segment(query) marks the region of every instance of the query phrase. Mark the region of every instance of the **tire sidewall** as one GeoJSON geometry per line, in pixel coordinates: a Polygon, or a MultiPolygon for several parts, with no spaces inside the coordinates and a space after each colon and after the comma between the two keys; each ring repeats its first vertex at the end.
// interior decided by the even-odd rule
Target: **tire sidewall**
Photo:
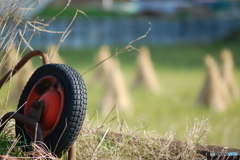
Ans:
{"type": "MultiPolygon", "coordinates": [[[[58,156],[60,155],[61,157],[62,152],[63,152],[69,149],[69,147],[73,144],[76,139],[78,134],[80,131],[83,122],[79,122],[79,128],[75,128],[75,134],[70,137],[71,140],[68,142],[62,142],[62,138],[66,137],[68,133],[69,127],[68,129],[70,119],[73,113],[74,109],[73,107],[76,107],[73,103],[75,99],[74,95],[75,89],[74,90],[75,85],[71,82],[78,80],[79,76],[81,77],[79,73],[72,69],[71,72],[76,72],[74,73],[69,73],[64,70],[61,69],[61,64],[49,64],[41,67],[36,70],[29,80],[23,91],[20,99],[19,102],[18,108],[19,108],[24,104],[27,99],[30,92],[34,85],[42,78],[49,75],[55,77],[60,81],[64,88],[64,105],[59,123],[55,129],[44,141],[50,149],[50,150],[55,152],[58,156]],[[79,75],[76,77],[71,75],[79,75]],[[65,149],[62,148],[65,147],[65,149]]],[[[23,132],[27,135],[25,131],[19,131],[19,127],[24,129],[24,125],[22,123],[16,122],[16,124],[20,126],[16,128],[16,132],[19,133],[19,132],[23,132]]],[[[22,107],[18,112],[22,114],[24,113],[24,107],[22,107]]],[[[30,142],[30,137],[27,136],[25,137],[28,142],[30,142]]],[[[81,113],[82,117],[84,115],[85,117],[85,113],[81,113]]],[[[82,106],[84,111],[86,106],[82,106]]],[[[85,92],[86,95],[86,91],[82,91],[80,92],[85,92]]]]}

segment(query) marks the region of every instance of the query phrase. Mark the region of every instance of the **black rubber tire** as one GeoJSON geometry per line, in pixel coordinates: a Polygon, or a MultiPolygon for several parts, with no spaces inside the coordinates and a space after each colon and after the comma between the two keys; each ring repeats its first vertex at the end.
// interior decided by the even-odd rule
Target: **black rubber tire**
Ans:
{"type": "MultiPolygon", "coordinates": [[[[48,64],[40,67],[35,71],[27,83],[23,91],[19,101],[18,107],[21,110],[17,111],[22,114],[24,113],[24,107],[20,108],[26,101],[29,94],[31,90],[38,80],[45,76],[53,76],[60,80],[64,88],[65,98],[63,110],[60,120],[57,126],[53,132],[43,141],[48,147],[51,151],[59,157],[61,157],[63,153],[70,149],[79,134],[85,118],[87,103],[87,94],[85,85],[83,80],[80,74],[76,70],[69,66],[61,64],[48,64]]],[[[30,143],[31,141],[30,137],[26,133],[24,129],[24,124],[20,123],[21,122],[16,121],[16,136],[20,134],[23,141],[30,143]]]]}

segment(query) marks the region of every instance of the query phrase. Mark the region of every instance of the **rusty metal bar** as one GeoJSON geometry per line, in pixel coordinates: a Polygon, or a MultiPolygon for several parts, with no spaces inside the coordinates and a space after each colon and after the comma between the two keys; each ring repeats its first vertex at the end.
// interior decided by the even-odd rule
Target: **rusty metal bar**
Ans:
{"type": "Polygon", "coordinates": [[[76,160],[76,142],[73,143],[75,144],[73,144],[68,152],[68,160],[76,160]]]}
{"type": "Polygon", "coordinates": [[[0,89],[2,88],[3,84],[5,84],[10,79],[10,75],[12,75],[12,76],[24,66],[28,60],[35,56],[39,56],[42,57],[42,62],[43,64],[47,64],[48,63],[48,59],[46,55],[47,54],[45,54],[42,52],[38,50],[33,50],[35,51],[32,51],[25,55],[17,64],[13,69],[6,73],[4,77],[0,80],[0,89]]]}
{"type": "Polygon", "coordinates": [[[44,136],[42,128],[39,124],[38,126],[38,122],[30,118],[29,117],[16,112],[9,112],[5,114],[0,120],[1,120],[0,123],[1,121],[0,131],[0,133],[5,126],[7,121],[13,118],[18,121],[31,127],[36,128],[37,126],[36,141],[40,142],[44,142],[44,136]]]}

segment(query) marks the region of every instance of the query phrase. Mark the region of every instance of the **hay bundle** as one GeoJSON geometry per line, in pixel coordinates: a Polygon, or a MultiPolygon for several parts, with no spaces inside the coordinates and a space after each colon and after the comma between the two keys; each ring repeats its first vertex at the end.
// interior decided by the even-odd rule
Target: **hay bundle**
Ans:
{"type": "Polygon", "coordinates": [[[23,89],[29,79],[34,72],[35,70],[33,64],[31,60],[29,60],[16,74],[15,76],[14,74],[13,80],[16,81],[16,86],[18,86],[14,88],[16,88],[20,91],[22,92],[23,89]]]}
{"type": "Polygon", "coordinates": [[[135,86],[143,86],[147,88],[151,91],[156,94],[159,94],[160,90],[159,81],[158,83],[157,75],[155,71],[153,63],[150,56],[150,52],[148,48],[145,46],[144,46],[140,48],[140,52],[137,58],[137,62],[136,60],[137,66],[137,72],[136,77],[134,83],[135,86]]]}
{"type": "Polygon", "coordinates": [[[239,97],[239,90],[234,74],[234,63],[231,51],[228,49],[223,49],[221,52],[221,58],[222,62],[221,69],[221,73],[224,80],[231,95],[231,97],[235,99],[239,97]]]}
{"type": "Polygon", "coordinates": [[[101,111],[102,111],[103,115],[105,115],[110,112],[111,109],[116,105],[118,106],[119,110],[127,113],[130,114],[132,113],[132,103],[123,74],[121,70],[120,63],[117,59],[110,59],[105,62],[109,61],[108,62],[108,65],[107,63],[108,68],[103,68],[105,79],[104,92],[99,106],[101,111]]]}
{"type": "Polygon", "coordinates": [[[105,61],[104,61],[107,58],[111,56],[109,47],[104,45],[100,48],[96,59],[98,64],[99,63],[104,62],[97,67],[96,70],[96,74],[94,78],[94,80],[95,84],[100,82],[98,81],[103,81],[104,83],[104,92],[99,107],[103,114],[104,115],[105,115],[110,112],[111,108],[112,109],[116,104],[120,110],[125,112],[130,113],[132,112],[131,105],[132,107],[132,103],[127,86],[121,69],[120,62],[115,58],[111,58],[105,61]]]}
{"type": "Polygon", "coordinates": [[[207,55],[204,60],[206,67],[206,75],[204,84],[201,91],[200,95],[198,99],[198,102],[203,105],[209,106],[216,110],[217,111],[224,111],[229,103],[230,101],[230,95],[226,85],[220,73],[218,65],[215,61],[212,56],[207,55]]]}
{"type": "Polygon", "coordinates": [[[15,47],[11,46],[6,49],[6,53],[3,57],[2,61],[0,62],[2,63],[1,66],[2,67],[1,70],[1,75],[3,76],[15,66],[20,59],[20,57],[18,53],[18,52],[15,47]]]}
{"type": "Polygon", "coordinates": [[[49,63],[56,63],[65,64],[64,60],[62,59],[58,51],[58,49],[56,45],[49,45],[47,49],[47,53],[49,58],[49,63]]]}
{"type": "Polygon", "coordinates": [[[98,66],[97,67],[95,71],[95,75],[93,79],[93,82],[95,85],[100,83],[101,82],[106,82],[107,76],[110,71],[111,73],[111,70],[113,66],[113,61],[110,57],[110,59],[106,59],[109,58],[111,55],[110,48],[106,45],[102,45],[104,46],[101,46],[95,59],[95,60],[97,64],[102,63],[98,66]]]}
{"type": "MultiPolygon", "coordinates": [[[[14,76],[11,79],[13,86],[13,88],[10,97],[12,99],[19,99],[20,96],[27,82],[33,73],[34,72],[34,68],[32,63],[30,59],[14,76]]],[[[6,57],[7,56],[3,69],[2,67],[2,73],[4,74],[11,70],[19,61],[21,58],[17,50],[13,47],[6,53],[6,57]]]]}

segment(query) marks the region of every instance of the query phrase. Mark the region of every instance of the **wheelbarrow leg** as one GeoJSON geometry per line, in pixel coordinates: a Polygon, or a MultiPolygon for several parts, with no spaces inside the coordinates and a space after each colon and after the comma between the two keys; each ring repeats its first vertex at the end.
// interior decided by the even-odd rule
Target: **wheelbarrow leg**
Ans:
{"type": "Polygon", "coordinates": [[[76,160],[76,142],[73,143],[75,144],[73,144],[68,152],[68,160],[76,160]]]}

